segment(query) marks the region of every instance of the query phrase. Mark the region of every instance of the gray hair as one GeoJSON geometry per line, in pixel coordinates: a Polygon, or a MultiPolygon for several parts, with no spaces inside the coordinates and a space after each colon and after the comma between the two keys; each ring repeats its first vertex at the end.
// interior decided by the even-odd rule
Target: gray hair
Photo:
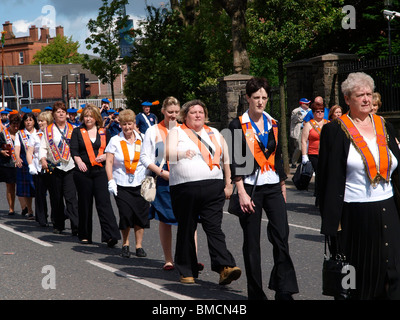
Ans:
{"type": "Polygon", "coordinates": [[[373,93],[375,86],[373,78],[367,74],[363,72],[357,72],[355,73],[350,73],[345,81],[342,83],[341,88],[343,95],[348,97],[357,89],[361,87],[369,87],[373,93]]]}

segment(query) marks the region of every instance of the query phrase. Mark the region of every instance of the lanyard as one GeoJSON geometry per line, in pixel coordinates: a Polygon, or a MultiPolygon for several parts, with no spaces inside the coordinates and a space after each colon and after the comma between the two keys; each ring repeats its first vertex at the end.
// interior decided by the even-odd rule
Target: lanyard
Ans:
{"type": "Polygon", "coordinates": [[[267,148],[268,140],[268,120],[265,114],[263,114],[264,126],[264,132],[260,132],[259,128],[256,125],[253,120],[249,117],[253,128],[255,129],[257,135],[264,146],[266,148],[267,148]]]}

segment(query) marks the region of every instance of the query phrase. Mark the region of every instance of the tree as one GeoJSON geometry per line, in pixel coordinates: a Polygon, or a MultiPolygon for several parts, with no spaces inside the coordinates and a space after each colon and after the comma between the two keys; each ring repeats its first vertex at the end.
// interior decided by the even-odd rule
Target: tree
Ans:
{"type": "Polygon", "coordinates": [[[216,0],[225,10],[228,14],[231,19],[232,44],[233,62],[233,68],[235,73],[244,74],[249,74],[250,66],[250,61],[248,56],[246,43],[247,39],[246,16],[247,4],[247,0],[216,0]]]}
{"type": "Polygon", "coordinates": [[[342,0],[323,0],[319,1],[309,0],[296,1],[290,0],[254,0],[248,10],[247,17],[249,38],[257,55],[276,59],[277,63],[280,98],[280,114],[282,150],[285,171],[289,172],[288,138],[287,131],[286,106],[285,95],[285,73],[284,64],[290,61],[298,53],[312,45],[312,42],[320,36],[327,33],[336,28],[340,28],[342,15],[341,10],[342,0]]]}
{"type": "Polygon", "coordinates": [[[93,50],[93,54],[98,54],[101,58],[90,58],[86,53],[83,66],[88,69],[100,79],[102,83],[109,83],[111,87],[112,99],[115,100],[114,83],[118,75],[122,73],[122,66],[124,63],[120,57],[119,42],[120,44],[120,30],[126,26],[127,22],[124,9],[129,0],[112,0],[110,3],[109,0],[102,0],[103,4],[99,9],[99,14],[95,20],[90,19],[87,26],[91,34],[85,41],[87,50],[93,50]]]}
{"type": "Polygon", "coordinates": [[[44,47],[33,56],[32,64],[65,64],[74,63],[81,64],[84,60],[84,56],[78,53],[79,46],[80,48],[79,42],[72,41],[72,37],[65,37],[58,35],[48,45],[44,47]]]}
{"type": "MultiPolygon", "coordinates": [[[[208,96],[202,93],[203,89],[208,86],[217,85],[217,79],[231,71],[232,67],[231,59],[230,20],[222,8],[216,10],[211,4],[213,0],[202,0],[193,25],[183,21],[181,11],[164,8],[147,7],[147,18],[139,23],[139,27],[134,30],[136,40],[129,63],[132,67],[124,87],[124,92],[127,99],[128,106],[134,108],[144,101],[162,100],[171,94],[183,102],[197,97],[207,101],[208,96]]],[[[216,103],[207,107],[217,108],[216,103]]]]}

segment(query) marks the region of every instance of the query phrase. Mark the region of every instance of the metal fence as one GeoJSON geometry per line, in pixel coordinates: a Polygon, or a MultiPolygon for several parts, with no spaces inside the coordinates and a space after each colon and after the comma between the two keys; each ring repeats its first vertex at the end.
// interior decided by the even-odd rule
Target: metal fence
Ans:
{"type": "MultiPolygon", "coordinates": [[[[356,72],[364,72],[370,75],[375,80],[375,91],[380,93],[382,98],[382,106],[379,110],[380,113],[400,113],[400,56],[393,56],[390,58],[367,60],[361,60],[350,62],[340,64],[338,70],[339,83],[342,83],[347,77],[349,73],[356,72]]],[[[340,105],[345,106],[343,94],[340,94],[340,105]]]]}

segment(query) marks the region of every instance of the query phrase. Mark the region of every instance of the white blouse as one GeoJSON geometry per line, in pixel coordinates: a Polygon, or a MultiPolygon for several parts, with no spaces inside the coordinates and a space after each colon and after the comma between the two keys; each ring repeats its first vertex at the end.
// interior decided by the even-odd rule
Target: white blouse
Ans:
{"type": "Polygon", "coordinates": [[[42,168],[41,163],[39,160],[39,152],[41,140],[41,135],[40,137],[39,133],[45,134],[40,130],[38,131],[37,131],[29,138],[28,143],[28,147],[32,147],[34,148],[33,153],[33,163],[38,172],[40,172],[42,168]]]}
{"type": "Polygon", "coordinates": [[[146,174],[146,169],[143,165],[139,159],[134,175],[127,174],[126,169],[124,163],[124,157],[121,145],[121,141],[126,141],[130,158],[130,161],[132,161],[134,157],[137,146],[135,142],[138,138],[141,142],[142,140],[141,136],[134,130],[135,136],[135,141],[132,145],[126,139],[123,132],[121,132],[117,135],[111,138],[104,152],[114,154],[113,173],[112,171],[113,178],[117,185],[128,187],[138,187],[145,178],[146,174]]]}
{"type": "MultiPolygon", "coordinates": [[[[178,141],[177,150],[178,152],[183,151],[192,150],[196,152],[196,154],[192,159],[184,158],[177,161],[170,161],[170,173],[169,182],[170,186],[189,182],[200,181],[210,179],[223,179],[222,161],[219,168],[215,165],[211,171],[207,163],[203,159],[201,152],[196,143],[194,143],[180,127],[174,127],[169,131],[177,130],[178,134],[178,141]]],[[[211,148],[215,150],[214,146],[206,131],[203,128],[200,134],[201,138],[208,143],[211,148]]],[[[219,145],[221,140],[221,136],[218,130],[214,128],[210,128],[214,133],[219,145]]]]}
{"type": "MultiPolygon", "coordinates": [[[[374,188],[371,184],[367,176],[362,158],[351,142],[347,162],[346,182],[344,200],[346,202],[369,202],[385,200],[393,196],[393,190],[391,182],[387,183],[382,179],[378,185],[374,188]]],[[[376,162],[379,161],[379,156],[378,147],[376,142],[376,138],[370,140],[364,137],[364,139],[368,146],[376,162]]],[[[396,158],[390,150],[390,153],[392,162],[390,176],[397,167],[398,163],[396,158]]]]}

